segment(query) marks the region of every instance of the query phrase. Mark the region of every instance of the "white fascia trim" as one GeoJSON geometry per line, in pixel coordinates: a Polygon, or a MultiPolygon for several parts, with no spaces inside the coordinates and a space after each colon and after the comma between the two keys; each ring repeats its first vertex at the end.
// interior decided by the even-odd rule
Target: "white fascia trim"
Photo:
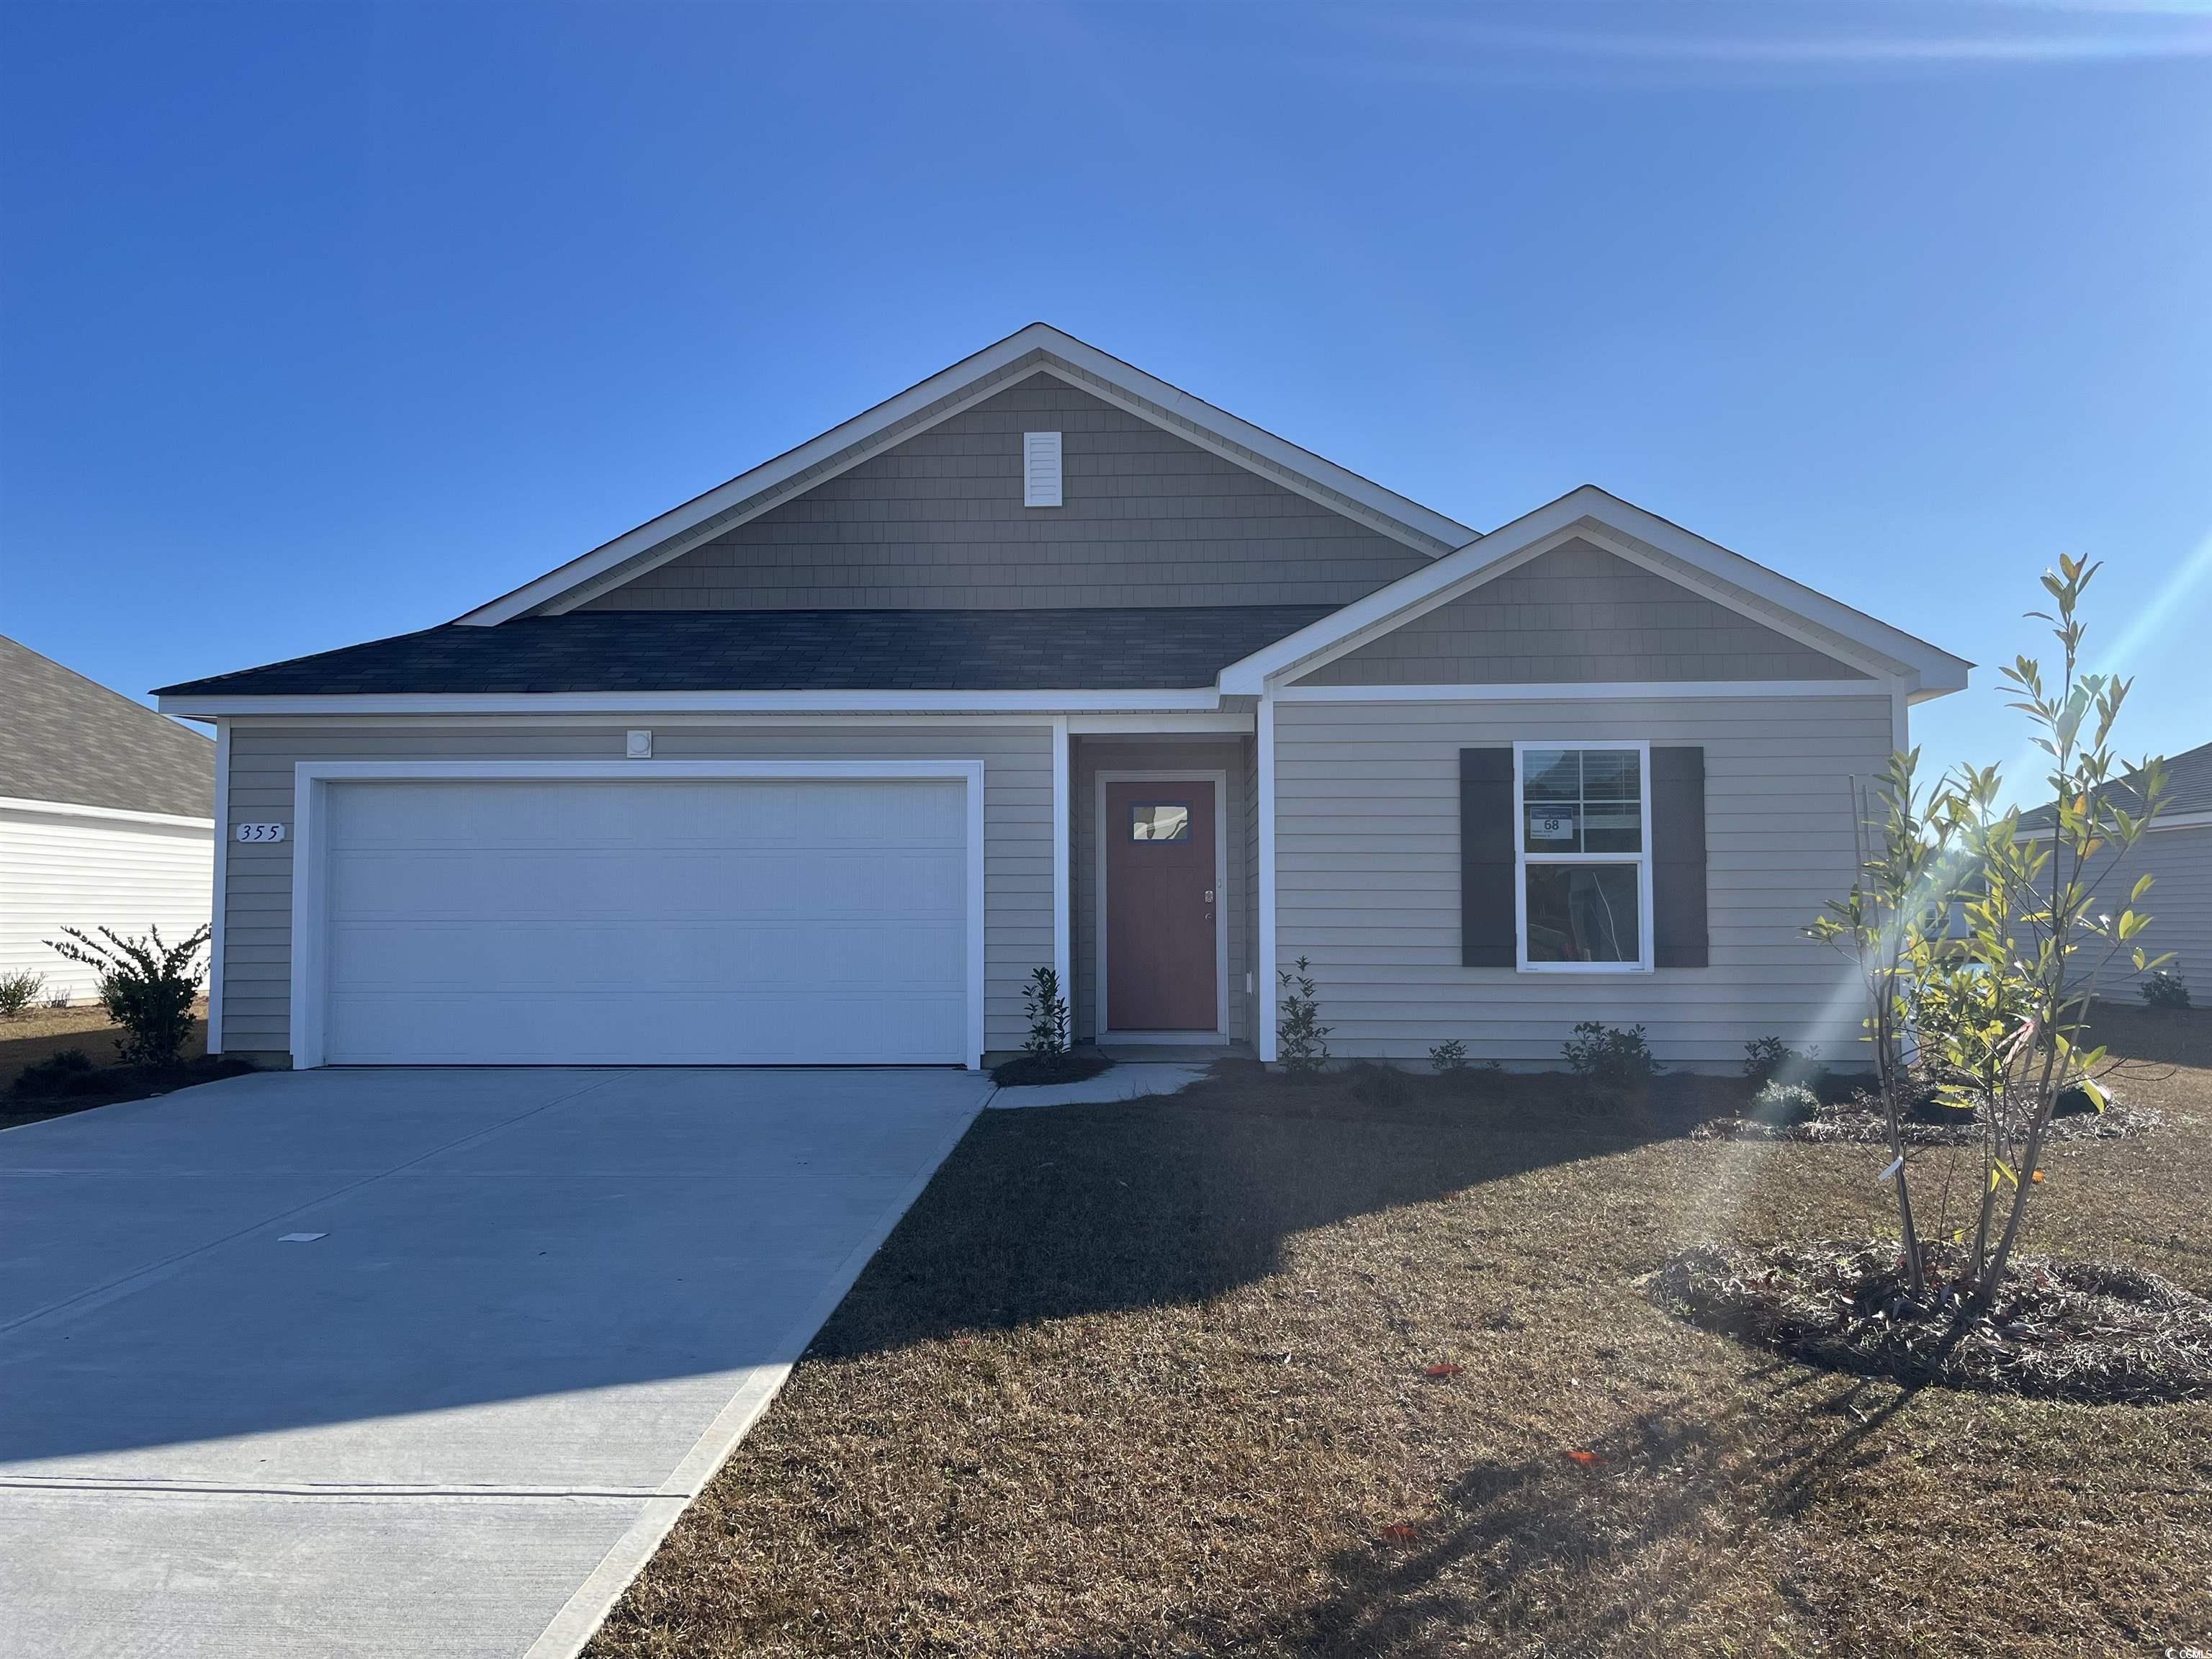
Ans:
{"type": "Polygon", "coordinates": [[[31,812],[46,816],[90,818],[158,826],[213,830],[216,819],[103,807],[82,804],[22,798],[0,797],[0,811],[31,812]]]}
{"type": "MultiPolygon", "coordinates": [[[[1299,479],[1343,497],[1405,529],[1404,539],[1430,542],[1424,552],[1463,545],[1477,532],[1189,394],[1046,324],[1036,323],[929,377],[868,410],[457,619],[463,623],[490,626],[571,596],[630,559],[660,546],[740,502],[794,480],[842,453],[1039,352],[1060,362],[1036,365],[1091,392],[1115,391],[1166,411],[1191,428],[1165,428],[1212,449],[1207,439],[1240,447],[1286,471],[1285,486],[1299,479]]],[[[806,480],[809,489],[876,453],[870,448],[806,480]]],[[[994,384],[977,388],[975,397],[940,412],[940,420],[1001,388],[994,384]]],[[[667,558],[685,550],[680,544],[667,550],[667,558]]],[[[715,526],[719,534],[742,520],[715,526]]],[[[1146,410],[1129,411],[1152,419],[1146,410]]]]}
{"type": "Polygon", "coordinates": [[[169,697],[161,700],[161,713],[198,718],[332,714],[385,715],[591,714],[632,715],[662,714],[777,714],[1018,713],[1040,715],[1098,712],[1217,712],[1221,700],[1213,687],[1125,691],[1054,690],[982,691],[778,691],[495,694],[368,694],[246,697],[169,697]]]}
{"type": "Polygon", "coordinates": [[[1318,666],[1322,653],[1341,645],[1348,649],[1576,535],[1584,535],[1613,553],[1677,580],[1700,573],[1776,608],[1778,614],[1752,610],[1723,587],[1691,589],[1830,654],[1839,654],[1838,640],[1849,643],[1844,658],[1883,679],[1903,671],[1915,691],[1931,696],[1965,686],[1970,664],[1591,486],[1583,486],[1224,670],[1219,683],[1224,694],[1257,695],[1276,677],[1318,666]],[[1688,570],[1661,567],[1626,538],[1632,538],[1688,570]],[[1793,616],[1833,638],[1790,625],[1793,616]]]}
{"type": "Polygon", "coordinates": [[[967,805],[967,983],[969,1066],[981,1070],[985,1037],[985,763],[979,759],[653,761],[404,761],[301,762],[295,768],[290,1044],[295,1067],[307,1069],[325,1064],[322,996],[327,897],[322,822],[328,785],[365,781],[489,781],[551,780],[624,781],[644,779],[704,781],[851,779],[898,781],[963,780],[967,805]]]}
{"type": "Polygon", "coordinates": [[[1835,681],[1643,682],[1583,682],[1352,686],[1291,684],[1277,689],[1273,699],[1283,703],[1363,703],[1592,701],[1646,702],[1667,698],[1765,700],[1778,697],[1887,697],[1890,688],[1878,682],[1838,680],[1835,681]]]}
{"type": "Polygon", "coordinates": [[[228,722],[217,721],[216,737],[215,825],[221,827],[214,836],[209,967],[210,970],[205,1048],[210,1055],[222,1053],[225,917],[228,906],[227,878],[232,732],[228,722]]]}
{"type": "Polygon", "coordinates": [[[1188,714],[1070,714],[1065,717],[1070,731],[1078,735],[1190,734],[1226,734],[1249,735],[1256,730],[1255,716],[1249,712],[1222,711],[1188,714]]]}

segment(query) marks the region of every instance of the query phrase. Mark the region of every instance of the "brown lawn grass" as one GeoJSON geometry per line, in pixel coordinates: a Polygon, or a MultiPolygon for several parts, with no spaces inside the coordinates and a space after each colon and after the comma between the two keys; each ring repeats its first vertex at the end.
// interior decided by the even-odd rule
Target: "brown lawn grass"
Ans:
{"type": "MultiPolygon", "coordinates": [[[[2113,1655],[2212,1640],[2212,1405],[2093,1408],[1898,1387],[1813,1370],[1680,1325],[1649,1304],[1638,1282],[1674,1250],[1698,1240],[1822,1236],[1882,1224],[1876,1148],[1688,1142],[1698,1107],[1662,1089],[1646,1109],[1590,1109],[1544,1078],[1287,1085],[1244,1068],[1155,1103],[984,1115],[861,1279],[752,1435],[683,1520],[592,1645],[593,1656],[911,1654],[2113,1655]]],[[[2118,1048],[2159,1061],[2128,1092],[2169,1115],[2160,1136],[2053,1148],[2028,1248],[2119,1257],[2212,1294],[2212,1012],[2159,1017],[2122,1009],[2107,1024],[2118,1048]]]]}

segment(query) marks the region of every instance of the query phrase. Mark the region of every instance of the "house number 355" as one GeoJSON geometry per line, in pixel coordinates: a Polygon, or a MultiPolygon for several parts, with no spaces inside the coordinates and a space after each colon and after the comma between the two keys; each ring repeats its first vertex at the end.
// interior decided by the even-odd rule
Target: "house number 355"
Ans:
{"type": "Polygon", "coordinates": [[[240,823],[235,829],[235,839],[240,842],[278,842],[285,840],[285,826],[280,823],[240,823]]]}

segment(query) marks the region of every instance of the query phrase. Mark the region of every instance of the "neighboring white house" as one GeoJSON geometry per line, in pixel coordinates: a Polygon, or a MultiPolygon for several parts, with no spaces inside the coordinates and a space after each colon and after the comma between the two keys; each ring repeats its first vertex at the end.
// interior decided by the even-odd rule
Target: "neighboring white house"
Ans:
{"type": "Polygon", "coordinates": [[[216,746],[209,738],[0,635],[0,975],[31,970],[46,976],[45,994],[85,1001],[97,991],[94,970],[58,956],[45,943],[65,926],[88,931],[101,925],[135,936],[155,926],[172,942],[208,923],[211,908],[216,746]]]}

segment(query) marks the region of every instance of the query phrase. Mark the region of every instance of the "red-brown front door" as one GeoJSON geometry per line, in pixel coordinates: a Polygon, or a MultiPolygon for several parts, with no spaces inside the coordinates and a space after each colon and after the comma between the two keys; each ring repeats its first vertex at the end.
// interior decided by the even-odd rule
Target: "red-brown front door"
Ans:
{"type": "Polygon", "coordinates": [[[1107,1030],[1127,1032],[1218,1030],[1216,806],[1214,783],[1209,780],[1104,782],[1107,1030]]]}

